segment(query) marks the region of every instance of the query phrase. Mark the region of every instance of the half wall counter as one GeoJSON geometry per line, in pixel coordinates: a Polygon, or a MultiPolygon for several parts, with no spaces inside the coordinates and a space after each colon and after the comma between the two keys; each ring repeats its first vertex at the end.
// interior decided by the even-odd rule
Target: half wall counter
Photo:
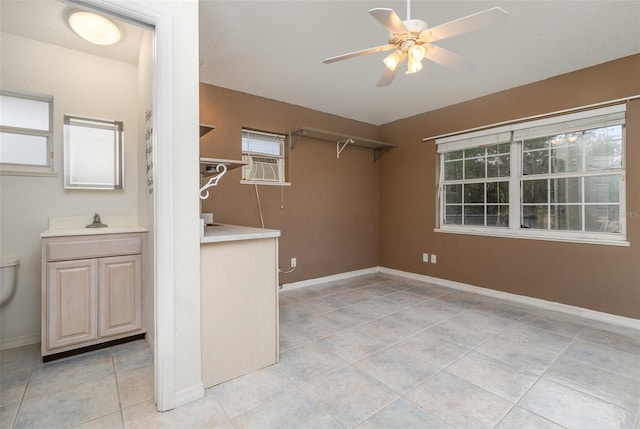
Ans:
{"type": "Polygon", "coordinates": [[[277,363],[279,354],[278,269],[278,239],[280,231],[241,226],[217,224],[205,227],[201,240],[201,327],[202,379],[206,388],[277,363]]]}

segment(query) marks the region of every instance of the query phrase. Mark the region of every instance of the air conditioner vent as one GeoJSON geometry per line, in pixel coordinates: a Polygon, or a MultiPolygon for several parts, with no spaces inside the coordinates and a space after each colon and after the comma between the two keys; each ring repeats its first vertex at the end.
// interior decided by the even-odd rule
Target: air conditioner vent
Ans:
{"type": "Polygon", "coordinates": [[[249,163],[243,167],[243,180],[254,181],[259,181],[282,182],[282,158],[256,155],[245,155],[243,157],[243,161],[249,163]]]}

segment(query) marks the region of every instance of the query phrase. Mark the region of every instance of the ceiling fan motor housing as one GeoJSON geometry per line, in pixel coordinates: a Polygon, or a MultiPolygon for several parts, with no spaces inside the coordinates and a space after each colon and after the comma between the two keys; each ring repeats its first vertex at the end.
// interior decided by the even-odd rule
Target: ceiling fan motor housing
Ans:
{"type": "Polygon", "coordinates": [[[416,44],[422,44],[420,37],[421,32],[427,29],[427,25],[426,21],[415,19],[404,20],[403,23],[408,32],[391,34],[390,36],[389,43],[397,45],[400,50],[405,51],[412,46],[416,44]]]}
{"type": "Polygon", "coordinates": [[[416,19],[409,19],[404,21],[403,22],[403,23],[409,32],[414,33],[419,33],[427,29],[428,27],[426,22],[422,20],[416,19]]]}

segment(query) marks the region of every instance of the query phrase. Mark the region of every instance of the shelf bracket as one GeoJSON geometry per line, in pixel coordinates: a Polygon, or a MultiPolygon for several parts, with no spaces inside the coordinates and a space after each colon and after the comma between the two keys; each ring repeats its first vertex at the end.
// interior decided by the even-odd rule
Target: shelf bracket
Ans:
{"type": "Polygon", "coordinates": [[[208,189],[212,187],[217,185],[220,179],[227,173],[227,168],[224,164],[220,163],[216,165],[217,175],[211,177],[205,185],[200,188],[200,199],[204,200],[209,197],[209,193],[208,189]]]}
{"type": "Polygon", "coordinates": [[[289,134],[289,140],[290,150],[294,150],[293,149],[298,141],[303,135],[304,137],[305,131],[303,130],[297,130],[299,131],[291,132],[289,134]]]}
{"type": "Polygon", "coordinates": [[[336,142],[337,158],[338,160],[340,157],[340,155],[347,145],[355,143],[355,140],[351,138],[347,138],[344,142],[338,141],[336,142]]]}

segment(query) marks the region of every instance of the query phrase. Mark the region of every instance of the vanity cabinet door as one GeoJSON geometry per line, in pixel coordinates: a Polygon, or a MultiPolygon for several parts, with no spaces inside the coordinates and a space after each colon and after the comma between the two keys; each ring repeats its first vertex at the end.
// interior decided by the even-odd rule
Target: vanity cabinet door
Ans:
{"type": "Polygon", "coordinates": [[[57,348],[86,342],[97,339],[97,261],[93,259],[58,262],[47,263],[47,297],[48,301],[47,326],[47,339],[49,348],[57,348]]]}
{"type": "Polygon", "coordinates": [[[128,255],[124,256],[111,257],[98,259],[99,273],[99,337],[108,337],[142,329],[141,255],[128,255]]]}

